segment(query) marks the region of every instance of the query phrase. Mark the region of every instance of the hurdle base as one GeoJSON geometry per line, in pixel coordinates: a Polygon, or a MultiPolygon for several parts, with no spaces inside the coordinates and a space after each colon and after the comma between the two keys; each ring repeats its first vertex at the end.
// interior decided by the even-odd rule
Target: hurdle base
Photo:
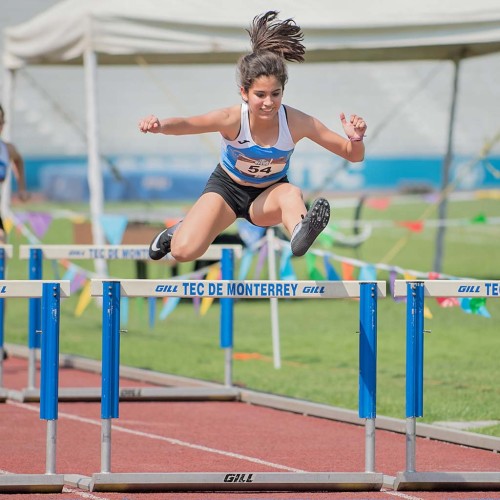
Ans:
{"type": "Polygon", "coordinates": [[[314,473],[210,473],[197,472],[193,473],[93,473],[90,491],[101,492],[139,492],[162,491],[379,491],[383,483],[383,474],[375,473],[332,473],[328,472],[314,473]]]}
{"type": "Polygon", "coordinates": [[[0,475],[0,493],[61,493],[64,486],[64,476],[60,474],[8,474],[4,475],[0,475]]]}
{"type": "Polygon", "coordinates": [[[7,400],[8,396],[8,390],[3,388],[0,388],[0,402],[5,402],[7,400]]]}
{"type": "Polygon", "coordinates": [[[64,477],[65,485],[82,490],[90,491],[92,479],[91,477],[78,474],[65,474],[64,477]]]}
{"type": "Polygon", "coordinates": [[[394,484],[394,490],[405,491],[455,491],[459,490],[476,491],[481,491],[500,490],[500,474],[497,472],[402,472],[397,474],[394,484]]]}
{"type": "MultiPolygon", "coordinates": [[[[120,389],[119,398],[120,401],[232,401],[239,400],[240,392],[237,388],[223,387],[125,387],[120,389]]],[[[88,402],[101,400],[101,387],[89,388],[83,388],[60,388],[58,392],[58,400],[61,402],[67,402],[84,401],[88,402]]],[[[22,402],[40,402],[40,389],[24,389],[20,391],[12,390],[8,392],[8,398],[22,402]]]]}

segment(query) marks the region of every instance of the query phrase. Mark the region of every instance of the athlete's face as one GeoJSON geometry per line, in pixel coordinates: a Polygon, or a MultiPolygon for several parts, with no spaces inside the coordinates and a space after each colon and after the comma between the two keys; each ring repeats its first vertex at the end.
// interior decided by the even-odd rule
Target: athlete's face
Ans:
{"type": "Polygon", "coordinates": [[[244,100],[248,102],[249,110],[257,116],[264,118],[271,118],[276,116],[282,101],[283,93],[283,89],[280,82],[273,76],[262,76],[254,80],[247,93],[242,87],[241,94],[244,100]]]}

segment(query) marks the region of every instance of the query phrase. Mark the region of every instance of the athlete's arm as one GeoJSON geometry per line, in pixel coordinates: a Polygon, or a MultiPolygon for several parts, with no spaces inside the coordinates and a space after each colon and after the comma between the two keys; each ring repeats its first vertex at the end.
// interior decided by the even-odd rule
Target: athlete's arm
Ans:
{"type": "MultiPolygon", "coordinates": [[[[295,144],[301,139],[305,137],[309,139],[333,153],[338,155],[347,160],[353,162],[358,162],[364,159],[365,148],[362,140],[353,142],[347,138],[341,136],[327,127],[319,120],[302,112],[287,106],[287,114],[289,122],[289,127],[295,144]]],[[[345,120],[345,116],[341,113],[340,120],[348,137],[363,137],[367,125],[359,120],[354,114],[349,121],[345,120]]]]}
{"type": "Polygon", "coordinates": [[[24,165],[24,161],[22,157],[15,146],[11,143],[7,143],[8,154],[12,164],[12,170],[17,183],[19,197],[23,202],[28,198],[28,194],[26,190],[25,174],[24,165]]]}
{"type": "Polygon", "coordinates": [[[225,136],[233,137],[238,133],[240,121],[240,105],[227,108],[219,109],[200,115],[188,117],[173,117],[160,120],[154,115],[150,115],[142,119],[139,123],[139,130],[144,133],[161,133],[167,135],[184,135],[199,134],[213,132],[219,132],[225,136]]]}

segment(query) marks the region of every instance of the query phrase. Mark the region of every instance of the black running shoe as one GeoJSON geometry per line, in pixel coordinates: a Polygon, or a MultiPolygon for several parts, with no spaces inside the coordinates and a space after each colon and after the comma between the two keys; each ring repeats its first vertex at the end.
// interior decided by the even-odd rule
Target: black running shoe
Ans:
{"type": "Polygon", "coordinates": [[[323,198],[319,198],[314,201],[302,221],[298,223],[293,232],[291,240],[291,249],[294,256],[302,256],[306,253],[317,237],[328,224],[330,217],[330,206],[327,200],[323,198]]]}
{"type": "Polygon", "coordinates": [[[171,244],[171,240],[174,232],[180,223],[180,222],[164,230],[157,235],[151,243],[149,249],[149,255],[152,260],[159,260],[164,257],[170,252],[171,244]]]}

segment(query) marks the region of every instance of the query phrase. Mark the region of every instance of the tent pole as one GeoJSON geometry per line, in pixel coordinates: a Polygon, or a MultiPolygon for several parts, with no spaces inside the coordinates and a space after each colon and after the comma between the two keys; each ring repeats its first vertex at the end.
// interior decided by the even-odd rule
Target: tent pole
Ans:
{"type": "Polygon", "coordinates": [[[442,272],[443,257],[444,251],[445,223],[447,212],[447,204],[448,198],[450,170],[453,157],[453,139],[455,119],[458,92],[459,74],[461,57],[457,57],[453,59],[454,69],[453,88],[449,119],[448,135],[447,150],[443,165],[440,201],[438,209],[438,218],[440,223],[437,230],[436,237],[436,241],[434,265],[434,271],[439,273],[442,272]]]}
{"type": "MultiPolygon", "coordinates": [[[[11,69],[6,69],[4,72],[4,80],[2,101],[5,115],[7,118],[5,126],[3,130],[5,142],[10,142],[12,137],[12,128],[14,104],[15,70],[11,69]]],[[[1,187],[0,212],[4,217],[8,217],[11,212],[10,210],[11,202],[11,194],[12,188],[11,183],[12,175],[11,168],[8,168],[6,177],[1,187]]]]}
{"type": "MultiPolygon", "coordinates": [[[[103,190],[102,173],[99,158],[97,103],[96,80],[97,82],[97,59],[96,54],[91,47],[87,47],[84,54],[86,102],[87,124],[88,175],[90,199],[90,209],[93,239],[93,243],[97,245],[103,245],[105,242],[100,218],[103,213],[103,190]]],[[[101,259],[95,259],[95,266],[96,272],[103,277],[107,276],[107,268],[105,260],[101,259]]]]}

